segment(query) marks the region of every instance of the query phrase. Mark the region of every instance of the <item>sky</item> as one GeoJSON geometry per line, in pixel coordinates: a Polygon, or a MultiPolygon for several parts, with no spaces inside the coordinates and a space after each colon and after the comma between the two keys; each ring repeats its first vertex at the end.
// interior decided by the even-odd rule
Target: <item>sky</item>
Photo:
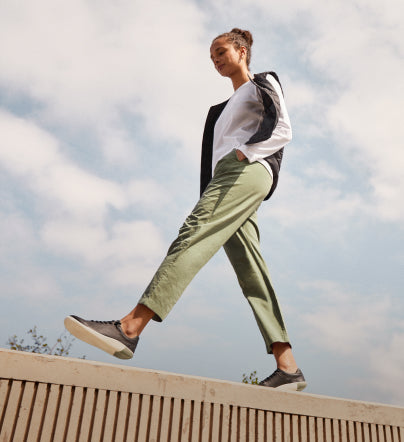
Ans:
{"type": "MultiPolygon", "coordinates": [[[[24,336],[33,325],[52,342],[64,331],[63,320],[68,313],[99,320],[119,319],[134,307],[199,196],[199,166],[202,131],[208,108],[232,95],[231,81],[218,75],[210,62],[209,46],[214,37],[235,27],[251,30],[253,37],[251,72],[276,71],[282,83],[293,129],[293,141],[286,146],[278,187],[272,198],[261,206],[258,213],[262,248],[283,311],[298,365],[306,375],[309,393],[404,406],[404,246],[404,167],[402,107],[404,100],[404,54],[403,3],[396,0],[329,0],[269,1],[151,0],[147,2],[120,0],[27,1],[0,0],[0,298],[0,346],[5,346],[9,335],[24,336]]],[[[70,355],[105,362],[235,381],[256,370],[260,380],[276,369],[273,357],[266,354],[264,342],[226,256],[221,250],[197,275],[163,324],[152,322],[143,333],[134,359],[124,362],[75,340],[70,355]]]]}

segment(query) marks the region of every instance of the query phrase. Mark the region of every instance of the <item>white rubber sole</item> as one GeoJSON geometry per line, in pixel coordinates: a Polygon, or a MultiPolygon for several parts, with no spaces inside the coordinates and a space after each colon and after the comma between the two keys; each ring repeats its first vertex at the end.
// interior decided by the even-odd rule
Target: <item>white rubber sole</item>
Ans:
{"type": "Polygon", "coordinates": [[[306,389],[307,383],[305,382],[294,382],[296,383],[291,383],[282,385],[278,387],[276,387],[277,390],[284,391],[302,391],[305,387],[306,389]]]}
{"type": "Polygon", "coordinates": [[[75,337],[85,342],[102,350],[111,355],[121,359],[131,359],[133,356],[133,352],[123,344],[115,339],[103,335],[95,331],[81,323],[69,315],[64,321],[65,328],[75,337]]]}

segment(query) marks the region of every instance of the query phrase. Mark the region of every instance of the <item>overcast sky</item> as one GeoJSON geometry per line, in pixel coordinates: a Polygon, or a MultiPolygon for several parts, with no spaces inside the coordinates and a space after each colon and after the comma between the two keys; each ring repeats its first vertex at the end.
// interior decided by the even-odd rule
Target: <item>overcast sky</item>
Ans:
{"type": "MultiPolygon", "coordinates": [[[[0,0],[0,297],[0,346],[13,334],[22,335],[34,325],[52,341],[63,331],[63,317],[72,313],[91,319],[119,319],[136,303],[199,195],[199,162],[202,131],[208,107],[231,96],[231,82],[217,75],[208,56],[213,37],[235,26],[251,30],[254,36],[252,72],[275,70],[282,81],[295,139],[287,146],[277,191],[259,210],[262,248],[283,308],[298,364],[309,382],[307,392],[404,406],[404,247],[404,165],[402,107],[404,100],[404,37],[401,0],[357,0],[223,1],[187,0],[113,1],[0,0]]],[[[143,334],[134,359],[124,363],[75,340],[71,355],[112,363],[239,381],[243,374],[256,370],[262,379],[275,369],[273,358],[265,354],[264,342],[222,250],[197,276],[163,324],[152,323],[143,334]]]]}

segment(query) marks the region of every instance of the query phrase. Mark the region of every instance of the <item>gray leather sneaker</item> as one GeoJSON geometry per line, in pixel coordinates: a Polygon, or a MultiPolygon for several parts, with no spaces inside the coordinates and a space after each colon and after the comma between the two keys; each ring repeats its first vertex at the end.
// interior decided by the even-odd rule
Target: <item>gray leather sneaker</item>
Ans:
{"type": "Polygon", "coordinates": [[[70,315],[64,319],[64,325],[69,332],[77,338],[106,352],[120,359],[131,359],[138,343],[140,337],[131,338],[127,337],[122,330],[120,320],[105,321],[86,320],[74,315],[70,315]]]}
{"type": "Polygon", "coordinates": [[[285,391],[300,391],[304,389],[307,385],[303,373],[299,368],[295,373],[291,374],[277,368],[275,372],[265,379],[259,383],[260,386],[264,386],[274,388],[285,391]]]}

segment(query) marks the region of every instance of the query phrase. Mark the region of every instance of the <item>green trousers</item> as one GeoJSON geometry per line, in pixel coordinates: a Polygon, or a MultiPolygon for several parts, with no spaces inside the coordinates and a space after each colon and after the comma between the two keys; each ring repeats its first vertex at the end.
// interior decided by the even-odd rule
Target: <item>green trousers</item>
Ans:
{"type": "Polygon", "coordinates": [[[161,321],[165,318],[195,275],[223,245],[226,253],[236,273],[241,288],[251,307],[267,348],[267,353],[272,353],[272,342],[289,342],[281,311],[272,285],[267,267],[260,252],[259,233],[256,221],[256,211],[269,191],[272,184],[271,176],[262,164],[238,160],[234,150],[218,162],[211,181],[195,207],[182,226],[176,239],[171,245],[165,258],[139,301],[155,313],[154,320],[161,321]]]}

